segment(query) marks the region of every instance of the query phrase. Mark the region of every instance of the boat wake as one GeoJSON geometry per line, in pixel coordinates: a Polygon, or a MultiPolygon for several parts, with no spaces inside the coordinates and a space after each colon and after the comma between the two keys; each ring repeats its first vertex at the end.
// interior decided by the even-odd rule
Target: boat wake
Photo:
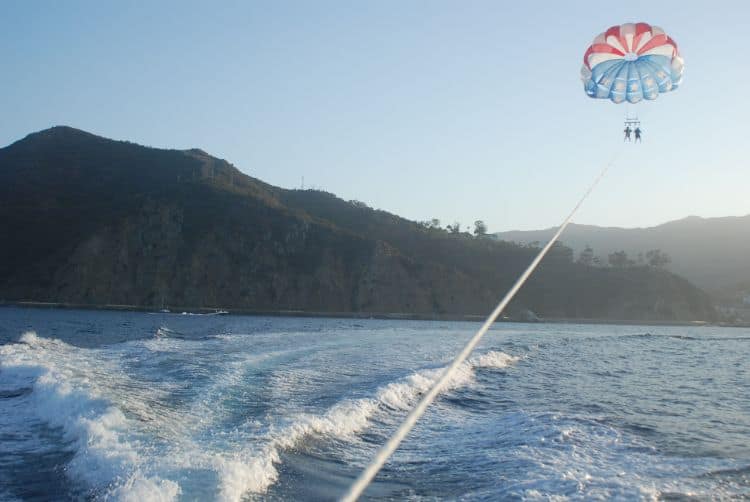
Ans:
{"type": "Polygon", "coordinates": [[[0,347],[0,386],[5,390],[31,388],[31,393],[18,398],[27,400],[22,407],[17,404],[15,410],[31,412],[31,416],[16,415],[18,421],[38,420],[61,431],[66,448],[74,451],[74,457],[66,467],[66,474],[74,480],[85,483],[90,495],[121,500],[142,500],[172,500],[180,493],[178,484],[149,473],[147,451],[152,435],[141,425],[154,419],[153,411],[148,405],[161,397],[155,392],[133,383],[108,360],[90,356],[87,349],[78,349],[58,340],[42,338],[31,332],[22,335],[18,343],[0,347]],[[114,386],[127,390],[128,399],[119,406],[108,399],[114,386]],[[113,380],[119,380],[113,387],[113,380]]]}
{"type": "MultiPolygon", "coordinates": [[[[176,390],[169,386],[154,386],[129,376],[122,368],[122,359],[156,358],[154,364],[164,364],[157,356],[164,353],[162,342],[183,344],[163,327],[154,339],[132,344],[130,351],[148,351],[123,355],[121,351],[78,348],[57,340],[39,337],[33,332],[25,333],[17,343],[0,347],[0,392],[17,400],[14,408],[25,411],[14,418],[18,421],[37,421],[61,432],[65,447],[74,453],[64,472],[75,483],[82,483],[89,497],[118,500],[174,500],[182,493],[193,492],[191,483],[213,483],[213,498],[235,502],[248,494],[264,494],[278,479],[282,451],[297,448],[306,437],[331,438],[352,442],[377,417],[382,421],[403,415],[440,375],[444,368],[422,370],[378,388],[372,397],[339,401],[322,414],[299,414],[287,420],[284,426],[273,428],[253,420],[229,430],[214,431],[212,424],[224,416],[209,403],[198,400],[177,407],[166,403],[176,390]]],[[[514,364],[520,358],[492,350],[463,364],[444,392],[473,384],[476,368],[502,369],[514,364]]],[[[247,369],[262,356],[227,363],[213,385],[239,386],[247,369]]],[[[209,387],[207,392],[219,392],[209,387]]]]}

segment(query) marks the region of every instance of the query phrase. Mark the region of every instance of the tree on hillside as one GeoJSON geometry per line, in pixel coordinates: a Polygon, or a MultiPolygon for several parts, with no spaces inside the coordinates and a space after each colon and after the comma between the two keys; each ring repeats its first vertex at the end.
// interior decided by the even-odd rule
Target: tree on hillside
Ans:
{"type": "Polygon", "coordinates": [[[594,253],[592,248],[587,244],[584,250],[579,253],[578,263],[588,266],[592,266],[594,262],[594,253]]]}
{"type": "Polygon", "coordinates": [[[440,224],[440,220],[436,218],[432,218],[434,219],[417,222],[419,225],[427,229],[441,229],[440,224]]]}
{"type": "Polygon", "coordinates": [[[645,255],[648,265],[655,268],[661,268],[671,263],[671,257],[667,254],[658,249],[647,251],[645,255]]]}
{"type": "Polygon", "coordinates": [[[481,237],[485,236],[487,232],[487,228],[486,225],[483,220],[476,220],[474,223],[474,235],[477,237],[481,237]]]}
{"type": "Polygon", "coordinates": [[[454,222],[453,225],[447,225],[446,228],[450,233],[455,234],[459,234],[460,232],[460,223],[458,222],[454,222]]]}
{"type": "Polygon", "coordinates": [[[621,250],[608,255],[608,261],[610,265],[615,268],[623,268],[635,265],[634,261],[628,258],[627,253],[623,250],[621,250]]]}
{"type": "Polygon", "coordinates": [[[573,249],[569,247],[558,241],[554,243],[549,252],[547,259],[547,261],[554,260],[558,260],[564,263],[572,263],[574,260],[574,254],[573,249]]]}
{"type": "Polygon", "coordinates": [[[361,201],[353,199],[348,202],[355,207],[363,209],[370,209],[370,207],[365,203],[361,201]]]}

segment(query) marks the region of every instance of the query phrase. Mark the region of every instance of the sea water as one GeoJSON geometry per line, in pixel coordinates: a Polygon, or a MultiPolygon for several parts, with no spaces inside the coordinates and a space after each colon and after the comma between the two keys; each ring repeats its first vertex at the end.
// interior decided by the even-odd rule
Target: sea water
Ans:
{"type": "MultiPolygon", "coordinates": [[[[0,500],[335,500],[342,493],[477,327],[478,323],[194,315],[0,308],[0,500]]],[[[368,489],[367,498],[403,500],[505,500],[750,498],[750,330],[729,328],[500,323],[495,325],[368,489]]]]}

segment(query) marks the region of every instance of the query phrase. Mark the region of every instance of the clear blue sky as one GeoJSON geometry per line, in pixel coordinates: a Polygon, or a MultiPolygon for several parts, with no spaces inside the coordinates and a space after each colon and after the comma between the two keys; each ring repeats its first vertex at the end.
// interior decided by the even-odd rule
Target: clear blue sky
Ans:
{"type": "Polygon", "coordinates": [[[750,2],[631,1],[627,2],[377,2],[216,2],[110,2],[5,0],[0,11],[0,145],[6,145],[32,132],[62,123],[112,138],[169,148],[199,147],[230,162],[249,175],[282,187],[312,186],[414,219],[438,218],[444,223],[486,220],[491,231],[546,227],[557,224],[610,155],[620,149],[624,106],[585,97],[579,78],[582,54],[595,35],[613,24],[642,20],[662,27],[678,42],[687,65],[682,89],[631,108],[643,118],[645,143],[628,148],[576,219],[580,223],[620,226],[647,226],[690,215],[714,216],[750,214],[750,99],[746,88],[750,72],[744,53],[750,45],[750,2]]]}

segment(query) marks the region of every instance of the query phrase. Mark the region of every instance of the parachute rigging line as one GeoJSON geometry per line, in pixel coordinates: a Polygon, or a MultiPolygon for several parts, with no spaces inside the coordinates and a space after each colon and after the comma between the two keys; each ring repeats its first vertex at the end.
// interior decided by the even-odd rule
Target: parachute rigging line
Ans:
{"type": "Polygon", "coordinates": [[[483,324],[452,362],[444,371],[440,377],[407,416],[399,427],[377,453],[370,463],[361,473],[341,499],[342,502],[353,502],[357,500],[397,448],[445,385],[452,377],[458,368],[468,357],[484,335],[527,280],[564,231],[577,211],[606,174],[609,169],[619,157],[619,150],[600,172],[552,237],[541,250],[488,317],[483,324]]]}

